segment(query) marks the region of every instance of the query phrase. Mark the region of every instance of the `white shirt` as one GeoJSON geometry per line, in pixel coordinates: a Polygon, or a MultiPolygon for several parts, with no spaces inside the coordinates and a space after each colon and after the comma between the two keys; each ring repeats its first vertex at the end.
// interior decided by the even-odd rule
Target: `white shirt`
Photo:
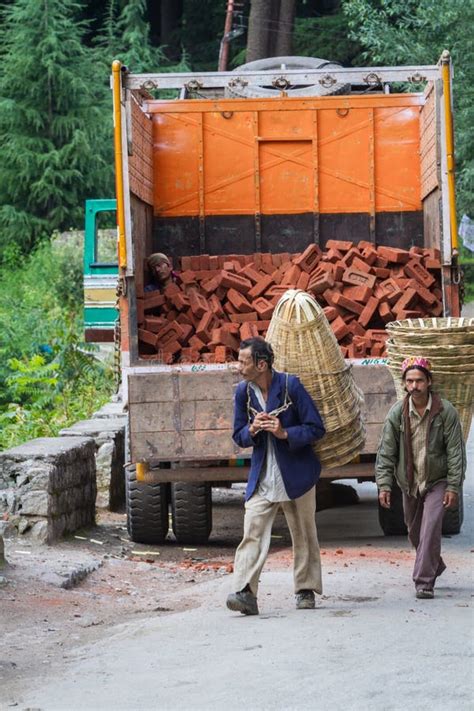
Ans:
{"type": "MultiPolygon", "coordinates": [[[[289,501],[290,499],[286,491],[280,469],[276,458],[274,442],[274,436],[268,432],[266,433],[267,439],[267,449],[265,461],[263,463],[259,478],[257,493],[269,501],[274,503],[276,502],[289,501]]],[[[254,383],[249,383],[254,391],[258,401],[263,410],[265,411],[266,405],[261,389],[254,383]]]]}

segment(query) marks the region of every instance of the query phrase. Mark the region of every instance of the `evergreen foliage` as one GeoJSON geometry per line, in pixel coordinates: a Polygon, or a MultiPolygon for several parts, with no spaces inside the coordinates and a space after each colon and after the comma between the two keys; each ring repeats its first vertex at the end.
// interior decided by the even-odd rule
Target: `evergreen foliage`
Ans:
{"type": "Polygon", "coordinates": [[[0,277],[0,448],[13,446],[33,437],[56,435],[59,429],[88,416],[108,399],[115,389],[111,368],[97,360],[95,348],[83,342],[82,331],[82,267],[81,252],[76,245],[68,245],[55,240],[42,243],[16,268],[5,269],[0,277]]]}
{"type": "Polygon", "coordinates": [[[458,213],[474,216],[474,135],[472,128],[474,121],[474,58],[472,38],[472,29],[474,22],[474,1],[456,2],[449,0],[343,0],[343,8],[350,27],[351,37],[359,41],[364,48],[363,55],[368,64],[435,64],[443,50],[448,49],[452,54],[454,69],[453,93],[456,139],[458,213]]]}
{"type": "Polygon", "coordinates": [[[110,113],[108,76],[97,76],[95,54],[81,43],[85,23],[76,20],[81,8],[74,0],[16,0],[10,5],[4,6],[2,13],[4,40],[0,55],[0,191],[3,200],[0,209],[0,246],[4,257],[16,258],[18,253],[30,251],[37,242],[55,230],[82,224],[84,198],[111,193],[113,185],[112,141],[109,122],[104,121],[104,113],[110,113]]]}

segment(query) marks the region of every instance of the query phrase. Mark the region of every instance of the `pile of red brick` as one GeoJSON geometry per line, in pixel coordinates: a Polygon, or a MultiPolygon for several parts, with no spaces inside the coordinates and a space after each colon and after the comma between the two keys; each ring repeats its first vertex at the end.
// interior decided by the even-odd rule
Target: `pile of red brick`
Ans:
{"type": "Polygon", "coordinates": [[[215,256],[206,255],[182,257],[178,283],[170,284],[163,292],[151,291],[137,299],[138,331],[141,358],[161,359],[164,363],[181,362],[225,362],[236,357],[240,340],[266,333],[275,305],[288,288],[302,289],[313,295],[322,306],[345,357],[354,358],[385,355],[386,332],[384,327],[386,322],[413,317],[440,316],[443,310],[440,283],[440,250],[413,247],[408,251],[390,247],[377,247],[363,240],[357,244],[347,241],[329,240],[324,251],[312,243],[301,255],[289,253],[215,256]]]}

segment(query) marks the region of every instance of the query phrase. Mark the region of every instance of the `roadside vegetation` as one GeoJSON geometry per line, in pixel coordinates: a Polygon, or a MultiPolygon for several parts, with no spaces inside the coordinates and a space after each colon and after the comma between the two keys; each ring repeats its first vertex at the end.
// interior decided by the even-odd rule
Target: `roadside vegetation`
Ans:
{"type": "Polygon", "coordinates": [[[82,307],[82,255],[76,244],[72,245],[54,239],[40,244],[29,256],[21,259],[19,263],[3,269],[0,278],[0,449],[11,447],[35,437],[55,436],[61,428],[87,417],[108,400],[116,388],[112,366],[98,358],[99,353],[95,347],[83,342],[82,307]]]}

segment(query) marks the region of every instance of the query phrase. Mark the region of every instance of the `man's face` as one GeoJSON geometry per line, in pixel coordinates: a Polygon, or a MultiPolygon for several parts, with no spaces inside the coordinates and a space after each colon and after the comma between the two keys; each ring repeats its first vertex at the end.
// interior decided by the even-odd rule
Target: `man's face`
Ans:
{"type": "Polygon", "coordinates": [[[166,260],[162,260],[155,265],[154,266],[154,271],[155,275],[159,281],[164,281],[169,278],[172,270],[171,265],[166,260]]]}
{"type": "Polygon", "coordinates": [[[430,382],[424,373],[416,369],[414,369],[407,372],[404,382],[405,382],[405,387],[407,391],[412,397],[414,401],[420,400],[424,400],[427,396],[430,384],[430,382]]]}
{"type": "Polygon", "coordinates": [[[256,365],[251,353],[250,347],[239,351],[238,360],[238,370],[243,379],[249,382],[254,382],[262,373],[267,367],[265,361],[259,361],[259,365],[256,365]]]}

